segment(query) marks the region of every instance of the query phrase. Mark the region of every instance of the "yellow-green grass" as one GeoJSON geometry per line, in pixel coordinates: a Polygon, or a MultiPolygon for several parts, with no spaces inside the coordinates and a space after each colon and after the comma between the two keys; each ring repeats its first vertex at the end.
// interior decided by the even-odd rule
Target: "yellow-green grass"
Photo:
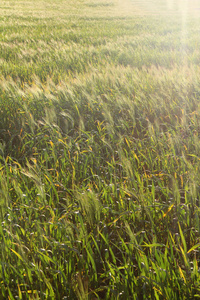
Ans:
{"type": "Polygon", "coordinates": [[[0,279],[0,298],[5,299],[194,299],[200,297],[199,249],[200,213],[200,104],[200,37],[199,6],[198,1],[144,1],[114,0],[22,1],[3,1],[0,5],[0,185],[1,215],[0,236],[1,240],[0,279]]]}

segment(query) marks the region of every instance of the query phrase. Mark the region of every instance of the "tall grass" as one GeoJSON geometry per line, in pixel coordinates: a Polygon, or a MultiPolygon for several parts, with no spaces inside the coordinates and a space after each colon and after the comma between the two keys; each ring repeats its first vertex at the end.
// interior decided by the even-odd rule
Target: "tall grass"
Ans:
{"type": "Polygon", "coordinates": [[[0,294],[2,299],[194,299],[200,297],[199,254],[200,207],[199,196],[200,160],[199,156],[200,144],[200,105],[199,35],[198,2],[184,6],[184,1],[175,2],[153,1],[150,7],[148,1],[38,1],[28,3],[5,1],[0,5],[0,200],[1,213],[0,236],[1,240],[0,265],[0,294]]]}

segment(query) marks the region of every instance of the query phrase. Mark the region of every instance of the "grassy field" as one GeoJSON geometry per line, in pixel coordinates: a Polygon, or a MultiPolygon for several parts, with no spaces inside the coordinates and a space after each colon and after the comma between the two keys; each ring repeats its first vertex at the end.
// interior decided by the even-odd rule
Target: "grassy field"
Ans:
{"type": "Polygon", "coordinates": [[[15,1],[7,0],[0,3],[0,200],[1,206],[0,238],[1,242],[0,261],[0,299],[76,299],[80,300],[113,299],[200,299],[200,5],[199,1],[175,0],[134,1],[128,0],[52,0],[15,1]]]}

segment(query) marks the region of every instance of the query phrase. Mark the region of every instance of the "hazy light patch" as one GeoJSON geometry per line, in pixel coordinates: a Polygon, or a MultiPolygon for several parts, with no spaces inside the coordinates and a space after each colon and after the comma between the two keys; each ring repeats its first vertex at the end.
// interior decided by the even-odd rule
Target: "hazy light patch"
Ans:
{"type": "Polygon", "coordinates": [[[169,10],[175,9],[174,8],[174,0],[167,0],[167,5],[169,10]]]}
{"type": "MultiPolygon", "coordinates": [[[[175,15],[179,16],[183,14],[184,16],[186,9],[188,14],[188,15],[192,17],[200,17],[200,1],[198,0],[158,0],[151,0],[153,1],[145,0],[128,0],[130,1],[125,1],[127,7],[128,7],[129,4],[129,9],[131,8],[130,3],[132,3],[132,9],[133,7],[137,10],[136,11],[144,14],[161,15],[175,15]]],[[[118,0],[119,4],[125,2],[122,0],[118,0]]]]}
{"type": "Polygon", "coordinates": [[[188,11],[189,1],[187,0],[183,0],[185,1],[180,1],[181,7],[181,23],[182,28],[181,33],[181,40],[182,54],[183,62],[185,61],[186,57],[186,48],[187,32],[187,23],[188,11]]]}

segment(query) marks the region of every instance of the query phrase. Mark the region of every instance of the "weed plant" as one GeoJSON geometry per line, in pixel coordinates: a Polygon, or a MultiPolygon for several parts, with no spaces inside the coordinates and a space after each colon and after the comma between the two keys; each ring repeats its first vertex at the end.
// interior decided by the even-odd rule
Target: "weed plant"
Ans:
{"type": "Polygon", "coordinates": [[[200,199],[200,70],[199,5],[197,1],[165,1],[71,0],[15,1],[7,0],[0,3],[0,197],[1,211],[0,238],[1,242],[0,261],[0,299],[7,299],[173,299],[194,299],[200,297],[200,199]]]}

